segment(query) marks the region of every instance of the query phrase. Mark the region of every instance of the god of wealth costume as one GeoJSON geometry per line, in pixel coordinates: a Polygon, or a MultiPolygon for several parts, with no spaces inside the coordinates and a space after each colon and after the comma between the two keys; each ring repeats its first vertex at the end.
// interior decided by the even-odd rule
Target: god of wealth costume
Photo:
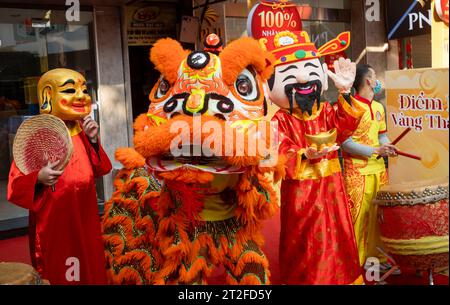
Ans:
{"type": "Polygon", "coordinates": [[[49,187],[38,183],[38,171],[25,175],[12,162],[8,183],[8,201],[29,210],[29,230],[30,250],[33,266],[52,284],[106,284],[106,272],[100,222],[94,178],[107,174],[112,168],[110,161],[99,143],[91,143],[78,122],[91,112],[91,99],[87,92],[85,78],[78,72],[67,69],[53,69],[44,74],[38,82],[38,91],[40,112],[57,116],[65,122],[70,132],[73,144],[73,154],[67,166],[55,185],[54,191],[49,187]],[[65,275],[70,267],[79,268],[79,281],[72,281],[65,275]],[[79,263],[73,263],[69,258],[76,258],[79,263]]]}
{"type": "Polygon", "coordinates": [[[277,207],[277,199],[271,183],[264,173],[272,169],[260,166],[261,159],[266,156],[261,149],[252,155],[249,150],[259,143],[268,144],[267,126],[255,129],[250,128],[263,119],[266,108],[262,84],[272,74],[271,55],[263,51],[257,41],[249,38],[242,38],[231,43],[218,55],[202,51],[184,51],[179,43],[171,39],[161,39],[152,47],[150,58],[162,75],[150,93],[149,112],[138,117],[134,125],[134,148],[117,149],[116,157],[124,166],[115,179],[116,190],[111,200],[106,203],[103,230],[109,276],[112,284],[204,284],[215,266],[223,264],[227,272],[225,281],[229,284],[269,284],[268,261],[262,251],[261,221],[271,216],[277,207]],[[231,138],[223,137],[223,130],[231,128],[231,138]],[[245,145],[241,155],[236,147],[239,143],[245,145]],[[255,144],[246,144],[253,139],[255,144]]]}
{"type": "MultiPolygon", "coordinates": [[[[337,103],[333,106],[327,102],[320,102],[321,93],[328,88],[326,64],[321,64],[319,57],[341,51],[348,47],[350,39],[349,32],[343,33],[317,50],[306,32],[297,32],[283,31],[274,36],[260,39],[261,43],[276,56],[275,72],[269,81],[270,99],[281,108],[272,119],[277,122],[280,135],[279,153],[286,158],[286,175],[281,185],[281,211],[280,262],[281,280],[288,284],[350,284],[356,281],[361,282],[358,254],[336,146],[321,158],[309,159],[305,156],[306,149],[314,144],[307,141],[313,135],[329,138],[324,144],[334,144],[336,139],[332,137],[337,134],[337,143],[341,142],[349,137],[357,126],[362,112],[354,104],[349,95],[345,97],[340,95],[337,103]]],[[[340,70],[337,62],[336,76],[346,80],[351,88],[355,74],[355,67],[351,68],[351,63],[345,61],[340,70]]],[[[314,143],[320,151],[320,143],[314,143]]]]}
{"type": "Polygon", "coordinates": [[[375,246],[380,244],[378,227],[377,222],[377,205],[371,203],[376,196],[380,188],[388,182],[387,175],[383,158],[377,159],[377,155],[373,155],[373,148],[390,142],[386,135],[386,128],[385,113],[383,105],[375,100],[370,101],[358,95],[354,96],[365,110],[364,114],[358,127],[351,137],[343,143],[344,171],[344,178],[346,190],[349,197],[349,204],[357,242],[360,264],[364,265],[367,256],[378,256],[375,246]],[[365,149],[354,151],[358,147],[348,146],[352,142],[365,149]]]}

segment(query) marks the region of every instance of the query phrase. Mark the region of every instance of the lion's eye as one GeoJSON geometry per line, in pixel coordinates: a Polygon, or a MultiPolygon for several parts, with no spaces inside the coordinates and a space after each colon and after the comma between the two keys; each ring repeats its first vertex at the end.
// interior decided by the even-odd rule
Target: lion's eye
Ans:
{"type": "Polygon", "coordinates": [[[167,94],[167,93],[170,89],[170,85],[167,80],[163,79],[160,80],[157,91],[155,94],[155,98],[160,98],[167,94]]]}
{"type": "Polygon", "coordinates": [[[237,78],[234,85],[235,87],[236,92],[244,99],[250,101],[256,100],[259,97],[257,83],[255,76],[249,69],[252,69],[250,68],[248,69],[244,69],[241,73],[237,78]]]}
{"type": "Polygon", "coordinates": [[[250,80],[247,76],[243,75],[240,75],[237,80],[236,83],[236,88],[239,94],[245,96],[247,96],[251,94],[253,90],[253,88],[252,84],[250,80]]]}

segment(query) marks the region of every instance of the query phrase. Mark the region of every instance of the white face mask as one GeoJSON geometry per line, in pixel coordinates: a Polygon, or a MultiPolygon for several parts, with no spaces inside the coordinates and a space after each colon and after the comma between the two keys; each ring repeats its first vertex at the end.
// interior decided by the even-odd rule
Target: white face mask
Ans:
{"type": "Polygon", "coordinates": [[[319,59],[312,59],[276,66],[274,72],[275,76],[274,83],[271,89],[269,89],[269,99],[278,106],[285,109],[289,109],[289,102],[285,90],[286,86],[301,83],[305,83],[313,81],[320,81],[322,85],[320,94],[328,89],[327,69],[327,65],[321,63],[319,59]]]}

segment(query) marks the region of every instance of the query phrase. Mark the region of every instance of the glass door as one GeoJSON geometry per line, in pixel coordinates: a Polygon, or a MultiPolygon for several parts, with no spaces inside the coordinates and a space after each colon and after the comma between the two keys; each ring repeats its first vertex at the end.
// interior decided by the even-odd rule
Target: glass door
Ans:
{"type": "MultiPolygon", "coordinates": [[[[7,202],[6,197],[7,180],[12,158],[12,146],[15,134],[19,125],[28,117],[39,114],[37,91],[36,87],[40,76],[48,70],[61,67],[77,70],[86,77],[91,95],[95,102],[96,75],[92,27],[93,13],[89,11],[80,11],[80,21],[66,22],[65,10],[45,9],[32,9],[0,8],[0,15],[0,231],[26,227],[28,211],[7,202]]],[[[103,192],[103,187],[98,187],[100,198],[103,192]]],[[[94,117],[97,115],[94,105],[94,117]]]]}

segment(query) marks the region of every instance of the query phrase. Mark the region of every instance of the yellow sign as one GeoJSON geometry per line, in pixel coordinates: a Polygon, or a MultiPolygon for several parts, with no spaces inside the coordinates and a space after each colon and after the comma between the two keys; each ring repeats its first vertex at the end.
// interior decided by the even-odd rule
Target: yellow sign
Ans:
{"type": "Polygon", "coordinates": [[[396,146],[402,151],[420,156],[421,161],[400,156],[389,159],[389,176],[390,184],[394,183],[424,180],[439,177],[447,177],[449,173],[449,114],[448,110],[449,100],[449,69],[421,69],[394,71],[386,71],[386,78],[387,116],[388,134],[391,141],[403,132],[408,126],[412,129],[396,146]]]}

